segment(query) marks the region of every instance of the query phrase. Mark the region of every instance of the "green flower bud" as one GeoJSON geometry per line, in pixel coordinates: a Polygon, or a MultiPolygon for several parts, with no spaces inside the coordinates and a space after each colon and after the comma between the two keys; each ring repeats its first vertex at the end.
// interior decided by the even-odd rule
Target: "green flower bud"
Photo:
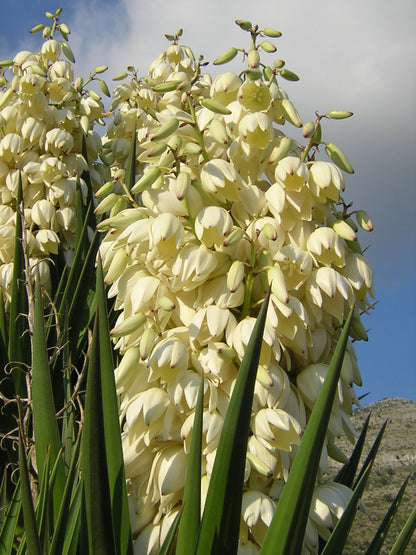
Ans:
{"type": "Polygon", "coordinates": [[[108,88],[106,83],[105,82],[105,81],[100,79],[98,82],[99,86],[102,91],[107,97],[111,97],[111,95],[108,88]]]}
{"type": "Polygon", "coordinates": [[[268,81],[270,81],[274,76],[272,69],[268,66],[265,66],[263,69],[263,74],[264,78],[268,81]]]}
{"type": "Polygon", "coordinates": [[[231,111],[220,103],[209,98],[208,98],[201,100],[200,104],[206,108],[212,111],[212,112],[224,115],[228,115],[231,114],[231,111]]]}
{"type": "Polygon", "coordinates": [[[215,140],[220,143],[226,145],[229,140],[227,132],[225,127],[222,122],[215,118],[213,118],[209,125],[209,130],[215,140]]]}
{"type": "Polygon", "coordinates": [[[55,16],[51,12],[45,11],[45,16],[50,19],[54,19],[55,16]]]}
{"type": "Polygon", "coordinates": [[[113,283],[117,278],[121,276],[125,269],[128,263],[129,257],[124,248],[120,248],[116,250],[110,264],[106,275],[104,280],[105,284],[113,283]]]}
{"type": "Polygon", "coordinates": [[[112,181],[108,181],[110,182],[107,182],[101,187],[96,191],[95,196],[96,198],[100,198],[106,196],[112,192],[114,185],[112,181]]]}
{"type": "Polygon", "coordinates": [[[101,214],[110,210],[118,200],[119,196],[115,193],[111,193],[102,200],[95,209],[94,212],[97,215],[101,214]]]}
{"type": "Polygon", "coordinates": [[[153,89],[156,92],[161,93],[170,92],[175,90],[179,87],[178,86],[183,82],[178,80],[175,80],[163,83],[154,86],[153,89]]]}
{"type": "Polygon", "coordinates": [[[163,296],[159,298],[158,305],[161,309],[167,312],[172,312],[175,308],[175,303],[169,298],[165,296],[163,296]]]}
{"type": "Polygon", "coordinates": [[[51,37],[51,33],[52,31],[51,27],[45,25],[42,33],[42,37],[45,39],[47,39],[51,37]]]}
{"type": "Polygon", "coordinates": [[[280,76],[285,79],[289,81],[298,81],[299,79],[298,75],[291,71],[285,68],[284,68],[280,70],[280,76]]]}
{"type": "Polygon", "coordinates": [[[62,43],[61,48],[63,53],[67,59],[73,63],[75,62],[75,59],[72,51],[70,47],[67,43],[62,43]]]}
{"type": "Polygon", "coordinates": [[[322,136],[322,128],[320,123],[317,124],[315,132],[313,136],[313,142],[316,144],[320,144],[322,136]]]}
{"type": "Polygon", "coordinates": [[[281,59],[278,59],[274,61],[274,65],[273,63],[275,69],[280,69],[284,67],[285,63],[285,61],[281,59]]]}
{"type": "Polygon", "coordinates": [[[328,116],[332,119],[345,119],[350,117],[354,114],[352,112],[348,111],[333,110],[329,112],[328,111],[328,116]]]}
{"type": "Polygon", "coordinates": [[[275,45],[270,42],[271,41],[263,40],[259,45],[265,52],[272,53],[276,52],[277,49],[275,45]]]}
{"type": "Polygon", "coordinates": [[[31,28],[29,32],[32,33],[36,33],[40,31],[44,28],[44,24],[39,24],[31,28]]]}
{"type": "Polygon", "coordinates": [[[252,29],[252,24],[250,21],[246,20],[235,20],[235,22],[238,26],[244,30],[248,31],[252,29]]]}
{"type": "Polygon", "coordinates": [[[179,200],[183,200],[188,190],[191,185],[191,178],[189,173],[187,172],[183,172],[183,171],[178,174],[175,184],[175,190],[176,196],[179,200]]]}
{"type": "Polygon", "coordinates": [[[247,452],[246,456],[250,465],[253,469],[255,471],[262,476],[268,477],[269,478],[273,476],[273,472],[260,458],[248,451],[247,452]]]}
{"type": "Polygon", "coordinates": [[[62,8],[58,8],[55,12],[55,16],[59,16],[61,14],[62,10],[62,8]]]}
{"type": "Polygon", "coordinates": [[[162,173],[158,166],[151,166],[136,183],[131,189],[131,193],[134,194],[141,192],[149,187],[160,177],[162,173]]]}
{"type": "Polygon", "coordinates": [[[119,74],[112,78],[113,81],[119,81],[125,79],[127,76],[128,75],[127,72],[123,72],[119,74]]]}
{"type": "Polygon", "coordinates": [[[363,229],[367,231],[373,231],[373,225],[371,220],[368,214],[365,210],[359,210],[356,214],[356,218],[359,226],[363,229]]]}
{"type": "Polygon", "coordinates": [[[333,228],[336,233],[341,237],[349,241],[356,241],[357,237],[354,231],[350,225],[344,220],[339,219],[335,221],[332,225],[333,228]]]}
{"type": "Polygon", "coordinates": [[[234,245],[238,243],[242,238],[244,234],[243,230],[241,228],[237,227],[235,227],[226,238],[223,243],[223,246],[226,247],[234,245]]]}
{"type": "Polygon", "coordinates": [[[8,67],[13,65],[13,60],[9,59],[10,60],[4,60],[0,61],[0,67],[8,67]]]}
{"type": "Polygon", "coordinates": [[[228,62],[234,59],[238,52],[238,51],[235,47],[231,47],[224,52],[218,57],[214,60],[213,64],[216,65],[220,65],[228,62]]]}
{"type": "Polygon", "coordinates": [[[258,67],[260,60],[260,56],[258,50],[254,49],[251,49],[248,54],[247,60],[248,62],[248,66],[250,69],[254,69],[258,67]]]}
{"type": "Polygon", "coordinates": [[[167,148],[167,143],[159,143],[161,144],[157,144],[152,148],[147,150],[142,154],[139,157],[139,161],[148,161],[149,158],[155,158],[160,156],[164,153],[167,148]]]}
{"type": "Polygon", "coordinates": [[[99,74],[105,72],[108,68],[108,66],[104,66],[98,66],[94,69],[93,73],[95,74],[99,74]]]}
{"type": "Polygon", "coordinates": [[[121,322],[117,325],[109,332],[112,337],[122,337],[130,334],[138,330],[143,326],[147,319],[146,315],[139,312],[128,317],[121,322]]]}
{"type": "Polygon", "coordinates": [[[150,139],[151,141],[155,140],[159,140],[167,138],[175,132],[179,126],[179,120],[176,118],[171,118],[158,128],[156,130],[152,135],[150,139]]]}
{"type": "Polygon", "coordinates": [[[286,119],[296,127],[302,127],[302,122],[298,113],[295,107],[292,102],[288,99],[285,98],[281,100],[281,104],[284,115],[286,119]]]}
{"type": "Polygon", "coordinates": [[[232,360],[236,357],[236,353],[234,349],[230,347],[226,347],[225,345],[221,344],[222,345],[217,348],[217,353],[219,358],[222,360],[232,360]]]}
{"type": "Polygon", "coordinates": [[[228,271],[227,276],[227,287],[230,292],[233,293],[239,288],[244,278],[245,272],[245,266],[243,262],[239,260],[235,260],[231,265],[228,271]]]}
{"type": "Polygon", "coordinates": [[[278,38],[283,35],[282,34],[281,32],[277,30],[272,28],[267,27],[262,30],[262,34],[269,37],[274,38],[278,38]]]}
{"type": "Polygon", "coordinates": [[[156,332],[151,328],[146,328],[143,332],[140,341],[139,348],[140,358],[142,361],[148,358],[152,350],[155,343],[156,336],[156,332]]]}
{"type": "Polygon", "coordinates": [[[354,171],[348,160],[342,151],[333,143],[328,143],[325,148],[325,150],[329,158],[341,169],[353,175],[354,171]]]}
{"type": "Polygon", "coordinates": [[[59,26],[60,31],[68,35],[70,34],[70,29],[68,27],[65,23],[61,23],[59,26]]]}
{"type": "Polygon", "coordinates": [[[196,143],[192,142],[187,142],[184,148],[184,149],[187,154],[194,155],[199,155],[202,153],[202,149],[200,145],[196,143]]]}
{"type": "Polygon", "coordinates": [[[315,122],[311,121],[309,121],[304,124],[304,126],[302,132],[303,137],[308,138],[312,137],[315,131],[315,122]]]}
{"type": "Polygon", "coordinates": [[[277,239],[278,235],[276,228],[270,223],[266,223],[262,228],[261,230],[264,234],[269,240],[274,241],[277,239]]]}

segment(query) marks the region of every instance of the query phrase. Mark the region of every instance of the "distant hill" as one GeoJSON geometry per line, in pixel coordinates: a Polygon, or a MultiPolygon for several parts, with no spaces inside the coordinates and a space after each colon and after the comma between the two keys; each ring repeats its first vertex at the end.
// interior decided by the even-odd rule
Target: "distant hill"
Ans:
{"type": "MultiPolygon", "coordinates": [[[[384,421],[388,421],[385,433],[364,494],[363,499],[367,511],[367,515],[360,510],[357,514],[355,523],[351,531],[349,542],[343,553],[347,555],[357,555],[365,552],[394,497],[408,474],[411,475],[407,488],[396,518],[392,525],[381,552],[387,555],[395,540],[398,533],[416,503],[416,402],[397,398],[388,398],[358,409],[353,413],[351,420],[359,433],[367,416],[371,411],[370,421],[366,444],[363,454],[363,461],[384,421]]],[[[352,452],[352,446],[343,439],[338,444],[348,456],[352,452]]],[[[408,554],[416,553],[416,534],[409,543],[408,554]]]]}

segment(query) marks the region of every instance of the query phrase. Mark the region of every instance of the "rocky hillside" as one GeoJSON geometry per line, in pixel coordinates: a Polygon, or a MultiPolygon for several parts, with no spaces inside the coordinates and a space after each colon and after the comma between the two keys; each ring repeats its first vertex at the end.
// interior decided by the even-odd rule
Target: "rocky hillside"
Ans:
{"type": "MultiPolygon", "coordinates": [[[[366,456],[377,434],[386,419],[388,423],[363,499],[367,511],[367,515],[360,510],[357,514],[348,545],[343,554],[354,555],[364,553],[401,485],[407,476],[411,475],[401,506],[394,522],[386,539],[382,553],[388,553],[396,538],[399,530],[416,504],[416,402],[402,399],[392,398],[377,402],[356,410],[351,418],[359,433],[367,416],[371,412],[370,426],[367,435],[367,440],[362,459],[366,456]]],[[[408,553],[416,553],[416,533],[412,539],[408,549],[408,553]]],[[[340,447],[349,455],[353,448],[346,442],[340,443],[340,447]]]]}

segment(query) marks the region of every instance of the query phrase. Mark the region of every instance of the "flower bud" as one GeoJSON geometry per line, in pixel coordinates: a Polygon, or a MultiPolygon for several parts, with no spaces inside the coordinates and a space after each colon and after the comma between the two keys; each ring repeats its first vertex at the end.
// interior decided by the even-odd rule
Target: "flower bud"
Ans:
{"type": "Polygon", "coordinates": [[[302,122],[300,117],[293,103],[289,99],[285,98],[281,100],[281,104],[284,115],[286,119],[296,127],[302,127],[302,122]]]}
{"type": "Polygon", "coordinates": [[[118,324],[109,332],[112,337],[121,337],[129,335],[139,329],[143,326],[147,319],[146,315],[139,312],[128,317],[118,324]]]}
{"type": "Polygon", "coordinates": [[[36,33],[40,31],[44,28],[44,24],[39,24],[31,28],[29,32],[32,33],[36,33]]]}
{"type": "Polygon", "coordinates": [[[235,23],[242,29],[246,31],[250,31],[252,28],[252,24],[250,21],[246,20],[235,20],[235,23]]]}
{"type": "Polygon", "coordinates": [[[259,45],[265,52],[272,53],[276,52],[277,49],[275,45],[270,42],[271,41],[263,40],[259,45]]]}
{"type": "Polygon", "coordinates": [[[233,293],[236,291],[241,284],[244,278],[245,272],[245,266],[243,262],[236,259],[231,265],[229,270],[227,274],[227,287],[230,292],[233,293]]]}
{"type": "Polygon", "coordinates": [[[183,200],[187,192],[187,191],[191,184],[191,178],[189,173],[183,171],[178,174],[175,184],[175,193],[178,200],[183,200]]]}
{"type": "Polygon", "coordinates": [[[261,79],[262,77],[262,71],[259,69],[247,69],[245,73],[248,80],[251,81],[256,81],[261,79]]]}
{"type": "Polygon", "coordinates": [[[341,169],[353,175],[354,171],[348,160],[342,151],[333,143],[328,143],[325,148],[325,150],[329,158],[341,169]]]}
{"type": "Polygon", "coordinates": [[[127,72],[123,72],[119,74],[112,78],[113,81],[119,81],[125,79],[127,76],[128,75],[127,72]]]}
{"type": "Polygon", "coordinates": [[[222,344],[218,344],[217,351],[216,350],[218,357],[222,360],[232,360],[236,357],[236,353],[234,349],[226,345],[221,343],[222,344]]]}
{"type": "Polygon", "coordinates": [[[357,211],[356,216],[357,221],[361,228],[367,231],[373,231],[373,225],[371,220],[368,214],[365,210],[361,210],[357,211]]]}
{"type": "Polygon", "coordinates": [[[206,108],[212,111],[212,112],[224,115],[228,115],[231,114],[231,111],[220,103],[209,98],[207,98],[200,101],[201,105],[206,108]]]}
{"type": "Polygon", "coordinates": [[[184,148],[185,152],[191,155],[199,155],[202,153],[202,149],[200,145],[196,143],[192,142],[187,142],[184,148]]]}
{"type": "Polygon", "coordinates": [[[309,121],[305,123],[302,131],[302,134],[304,138],[308,138],[312,137],[315,131],[315,122],[311,121],[309,121]]]}
{"type": "Polygon", "coordinates": [[[141,192],[146,189],[150,187],[162,174],[161,170],[156,166],[150,166],[149,168],[131,189],[131,193],[134,194],[141,192]]]}
{"type": "Polygon", "coordinates": [[[267,27],[262,30],[262,34],[269,37],[274,38],[279,38],[282,34],[281,32],[277,30],[272,28],[267,27]]]}
{"type": "Polygon", "coordinates": [[[237,227],[236,226],[229,234],[226,238],[223,243],[223,246],[226,247],[234,245],[238,243],[242,238],[244,234],[243,230],[241,228],[237,227]]]}
{"type": "Polygon", "coordinates": [[[109,91],[108,87],[105,81],[101,79],[98,82],[99,86],[101,90],[107,97],[111,97],[111,95],[109,91]]]}
{"type": "Polygon", "coordinates": [[[283,273],[279,266],[274,266],[269,268],[267,272],[268,280],[271,287],[272,294],[274,294],[281,302],[285,303],[289,303],[289,295],[283,273]]]}
{"type": "Polygon", "coordinates": [[[270,223],[268,221],[262,228],[262,232],[269,240],[274,241],[277,239],[278,235],[276,228],[270,223]]]}
{"type": "Polygon", "coordinates": [[[61,47],[62,49],[62,51],[66,58],[73,63],[75,63],[75,58],[72,51],[70,47],[67,43],[63,42],[61,47]]]}
{"type": "Polygon", "coordinates": [[[103,66],[97,66],[92,73],[95,74],[99,74],[105,72],[108,68],[108,66],[101,65],[103,66]]]}
{"type": "Polygon", "coordinates": [[[120,248],[116,250],[110,264],[106,275],[104,279],[105,284],[113,283],[124,271],[128,263],[129,257],[124,248],[120,248]]]}
{"type": "Polygon", "coordinates": [[[131,374],[139,362],[139,349],[136,347],[132,347],[127,349],[122,358],[119,365],[115,371],[116,386],[119,388],[121,387],[128,381],[131,374]]]}
{"type": "Polygon", "coordinates": [[[139,348],[140,358],[143,361],[148,358],[152,350],[155,343],[156,336],[156,332],[151,328],[146,328],[144,331],[140,340],[139,348]]]}
{"type": "Polygon", "coordinates": [[[119,197],[116,193],[111,193],[102,200],[95,209],[94,212],[97,215],[104,213],[110,210],[115,204],[118,201],[119,197]]]}
{"type": "Polygon", "coordinates": [[[159,298],[158,303],[159,308],[167,312],[172,312],[175,308],[175,303],[169,298],[165,296],[163,296],[159,298]]]}
{"type": "Polygon", "coordinates": [[[224,52],[218,57],[214,60],[213,64],[216,65],[220,65],[228,62],[235,58],[236,54],[237,55],[238,51],[235,47],[231,47],[224,52]]]}
{"type": "Polygon", "coordinates": [[[225,127],[219,119],[213,118],[209,125],[209,130],[213,137],[218,143],[226,145],[228,142],[229,138],[225,127]]]}
{"type": "Polygon", "coordinates": [[[179,126],[179,120],[173,117],[166,122],[158,128],[156,130],[152,135],[150,139],[151,141],[156,140],[161,140],[167,138],[175,132],[179,126]]]}
{"type": "Polygon", "coordinates": [[[61,23],[59,26],[61,32],[66,33],[64,34],[69,35],[71,33],[69,28],[68,27],[65,23],[61,23]]]}
{"type": "Polygon", "coordinates": [[[260,60],[260,56],[258,50],[254,49],[251,49],[248,54],[247,60],[248,62],[248,66],[250,69],[254,69],[258,67],[260,60]]]}
{"type": "Polygon", "coordinates": [[[340,219],[335,221],[332,225],[333,228],[336,233],[341,237],[349,241],[356,241],[357,237],[353,229],[352,228],[345,220],[340,219]]]}
{"type": "Polygon", "coordinates": [[[289,81],[298,81],[299,79],[298,75],[291,71],[285,68],[284,68],[280,70],[280,76],[289,81]]]}
{"type": "Polygon", "coordinates": [[[179,87],[178,86],[183,82],[179,80],[173,80],[171,81],[155,85],[153,88],[154,91],[160,93],[170,92],[175,90],[179,87]]]}
{"type": "Polygon", "coordinates": [[[343,119],[351,117],[353,114],[352,112],[348,111],[333,110],[329,112],[328,111],[328,116],[332,119],[343,119]]]}

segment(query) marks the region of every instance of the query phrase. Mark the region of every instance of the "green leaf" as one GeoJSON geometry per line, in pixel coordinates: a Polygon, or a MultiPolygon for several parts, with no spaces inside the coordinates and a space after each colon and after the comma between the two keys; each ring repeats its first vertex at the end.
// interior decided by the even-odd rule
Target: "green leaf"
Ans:
{"type": "Polygon", "coordinates": [[[52,504],[52,510],[55,522],[57,517],[65,483],[65,475],[63,462],[60,456],[61,450],[61,444],[56,415],[49,365],[44,324],[43,303],[41,287],[39,275],[35,280],[34,318],[32,340],[32,401],[33,427],[36,446],[36,461],[39,476],[41,480],[40,486],[42,489],[42,479],[46,453],[50,451],[50,464],[54,465],[59,456],[56,480],[52,492],[53,499],[52,504]]]}
{"type": "MultiPolygon", "coordinates": [[[[68,513],[70,512],[71,498],[73,491],[77,484],[77,474],[79,467],[80,440],[76,444],[72,454],[72,458],[59,511],[58,517],[55,524],[51,545],[48,555],[60,555],[61,553],[65,553],[64,548],[65,541],[69,542],[68,538],[72,537],[73,529],[73,522],[69,525],[68,513]]],[[[80,501],[81,499],[79,496],[78,503],[79,501],[78,514],[79,514],[80,501]]]]}
{"type": "Polygon", "coordinates": [[[333,403],[340,374],[353,314],[353,308],[347,319],[331,359],[326,378],[313,409],[296,455],[286,483],[279,500],[271,523],[260,552],[264,555],[298,555],[301,551],[313,493],[315,481],[333,403]]]}
{"type": "Polygon", "coordinates": [[[104,287],[104,278],[100,257],[97,263],[96,277],[97,305],[99,331],[101,383],[103,420],[105,436],[105,442],[113,524],[117,549],[116,553],[124,554],[132,553],[130,522],[127,495],[119,418],[119,409],[117,399],[114,374],[113,353],[110,337],[107,310],[107,299],[104,287]]]}
{"type": "Polygon", "coordinates": [[[385,516],[372,541],[366,552],[366,555],[378,555],[380,551],[383,544],[401,501],[408,482],[410,477],[410,473],[403,483],[385,516]]]}
{"type": "Polygon", "coordinates": [[[12,372],[13,381],[16,394],[22,397],[26,397],[26,391],[25,382],[22,365],[29,365],[30,347],[27,318],[28,310],[28,305],[25,284],[25,270],[24,255],[22,241],[22,214],[23,206],[22,181],[21,174],[19,171],[18,190],[16,204],[16,228],[13,263],[12,291],[11,296],[9,326],[9,334],[8,357],[11,362],[15,363],[12,372]]]}
{"type": "Polygon", "coordinates": [[[42,555],[41,545],[38,533],[33,502],[30,485],[24,443],[23,439],[24,435],[22,420],[20,401],[18,401],[19,421],[19,463],[20,483],[22,499],[22,504],[24,524],[26,541],[28,550],[31,555],[42,555]]]}
{"type": "Polygon", "coordinates": [[[204,388],[204,380],[201,379],[192,430],[191,441],[187,466],[186,470],[184,491],[183,498],[183,508],[178,533],[176,555],[193,555],[197,544],[200,525],[201,487],[201,463],[202,441],[203,408],[204,388]]]}
{"type": "Polygon", "coordinates": [[[130,192],[135,184],[136,178],[135,180],[136,170],[136,127],[135,125],[132,134],[129,152],[126,164],[126,171],[125,178],[127,188],[130,192]]]}
{"type": "Polygon", "coordinates": [[[341,483],[347,487],[352,488],[355,476],[361,456],[364,445],[366,435],[368,428],[371,412],[367,418],[364,424],[359,437],[349,460],[340,470],[335,477],[333,481],[341,483]]]}
{"type": "Polygon", "coordinates": [[[248,436],[254,387],[256,378],[269,297],[269,292],[263,303],[244,355],[237,377],[224,422],[222,431],[210,480],[196,553],[199,555],[215,553],[227,554],[236,553],[237,549],[240,524],[242,496],[248,436]]]}
{"type": "Polygon", "coordinates": [[[14,539],[17,527],[22,504],[21,496],[20,479],[15,487],[12,498],[6,510],[0,533],[0,545],[2,550],[2,554],[9,555],[12,553],[14,539]]]}
{"type": "Polygon", "coordinates": [[[395,542],[390,552],[390,555],[405,555],[408,544],[416,528],[416,506],[415,506],[409,516],[407,520],[395,542]]]}
{"type": "Polygon", "coordinates": [[[96,553],[112,555],[116,553],[112,522],[111,503],[108,476],[103,416],[100,361],[100,341],[97,314],[95,322],[89,358],[88,371],[81,450],[82,448],[81,468],[83,484],[82,507],[81,545],[82,553],[96,553]]]}

